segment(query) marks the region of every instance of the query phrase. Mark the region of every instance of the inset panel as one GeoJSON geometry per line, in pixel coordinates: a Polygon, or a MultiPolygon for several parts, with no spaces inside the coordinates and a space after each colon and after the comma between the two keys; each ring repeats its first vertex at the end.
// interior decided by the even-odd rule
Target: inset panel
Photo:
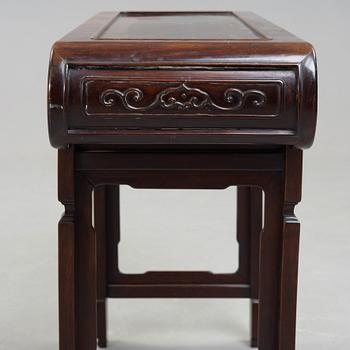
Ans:
{"type": "Polygon", "coordinates": [[[180,113],[184,115],[225,115],[230,116],[234,115],[262,117],[276,117],[280,114],[283,85],[282,81],[245,81],[241,80],[204,82],[203,81],[179,82],[146,81],[127,79],[115,76],[103,78],[99,77],[85,79],[83,83],[83,102],[86,116],[115,116],[129,114],[146,113],[150,115],[171,115],[180,113]]]}
{"type": "Polygon", "coordinates": [[[240,19],[237,15],[232,12],[183,12],[179,13],[173,12],[121,12],[104,28],[94,36],[94,39],[111,40],[161,40],[245,40],[258,40],[267,39],[262,34],[240,19]]]}

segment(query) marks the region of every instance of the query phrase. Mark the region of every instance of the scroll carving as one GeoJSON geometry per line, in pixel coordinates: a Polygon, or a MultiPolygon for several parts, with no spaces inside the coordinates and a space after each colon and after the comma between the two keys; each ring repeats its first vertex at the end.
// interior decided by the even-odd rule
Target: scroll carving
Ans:
{"type": "Polygon", "coordinates": [[[125,108],[131,111],[147,111],[157,107],[169,110],[178,110],[201,109],[206,107],[210,107],[222,111],[238,111],[246,107],[248,103],[257,108],[265,105],[267,98],[266,94],[262,91],[254,89],[244,91],[240,89],[231,87],[225,90],[223,96],[223,102],[227,104],[217,104],[207,92],[201,89],[189,86],[185,83],[175,87],[170,87],[163,90],[158,93],[150,104],[146,105],[141,105],[144,98],[144,92],[140,89],[136,87],[131,87],[125,90],[113,89],[108,89],[102,92],[99,99],[102,105],[108,107],[112,107],[120,101],[125,108]]]}

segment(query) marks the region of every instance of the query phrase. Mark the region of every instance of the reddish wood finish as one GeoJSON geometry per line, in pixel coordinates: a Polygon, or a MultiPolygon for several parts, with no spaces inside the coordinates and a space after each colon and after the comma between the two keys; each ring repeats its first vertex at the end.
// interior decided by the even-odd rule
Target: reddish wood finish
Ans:
{"type": "Polygon", "coordinates": [[[102,348],[107,347],[107,340],[106,335],[107,331],[106,308],[106,268],[107,264],[106,257],[106,225],[107,215],[106,209],[107,205],[106,200],[106,186],[99,186],[94,189],[94,208],[99,208],[94,213],[94,227],[96,235],[96,251],[97,269],[96,267],[97,275],[97,332],[98,346],[102,348]]]}
{"type": "Polygon", "coordinates": [[[295,334],[299,236],[300,225],[294,214],[294,207],[301,199],[302,149],[312,145],[316,122],[316,64],[312,46],[251,13],[214,12],[164,13],[144,13],[102,13],[84,24],[54,45],[50,61],[48,102],[49,132],[52,145],[58,148],[58,198],[66,209],[59,223],[59,278],[60,350],[93,350],[107,346],[106,298],[249,298],[251,302],[251,345],[262,350],[295,350],[295,334]],[[118,269],[118,246],[120,238],[119,185],[128,185],[135,188],[222,189],[237,185],[237,239],[239,243],[239,269],[234,273],[215,274],[208,271],[151,271],[141,274],[125,274],[118,269]]]}
{"type": "Polygon", "coordinates": [[[246,255],[250,261],[245,265],[250,268],[250,280],[251,292],[250,296],[251,302],[251,347],[257,347],[258,341],[258,329],[259,285],[259,265],[260,243],[260,236],[262,229],[262,216],[263,212],[262,191],[260,187],[248,187],[240,186],[237,190],[237,233],[248,240],[250,247],[246,253],[246,255]]]}
{"type": "Polygon", "coordinates": [[[74,146],[69,150],[59,150],[58,155],[58,199],[65,206],[65,211],[59,223],[58,230],[58,238],[59,280],[59,313],[60,317],[59,330],[60,349],[70,350],[77,349],[76,344],[77,323],[76,306],[76,285],[75,262],[75,254],[76,246],[75,242],[76,232],[75,207],[75,187],[74,154],[74,146]]]}
{"type": "MultiPolygon", "coordinates": [[[[64,261],[60,259],[61,321],[61,344],[76,344],[82,340],[86,350],[96,345],[96,334],[90,330],[96,326],[96,299],[99,305],[98,331],[100,344],[105,347],[105,297],[247,297],[259,302],[259,345],[261,349],[278,349],[278,342],[285,342],[291,347],[293,343],[293,326],[295,319],[296,260],[297,256],[292,209],[298,200],[294,193],[301,181],[295,177],[301,173],[300,150],[284,148],[222,152],[165,152],[158,151],[143,153],[112,151],[113,147],[109,150],[61,150],[59,154],[71,156],[66,157],[60,156],[60,169],[75,169],[73,178],[80,184],[76,192],[76,215],[72,216],[68,210],[60,224],[60,245],[64,261]],[[236,274],[213,274],[206,272],[153,272],[137,275],[126,275],[119,272],[117,267],[118,219],[117,185],[127,184],[136,188],[223,188],[233,185],[239,185],[239,212],[238,235],[241,246],[240,268],[236,274]],[[91,189],[95,187],[95,230],[96,234],[99,278],[96,282],[94,249],[95,241],[91,228],[91,189]],[[258,235],[261,224],[261,191],[256,186],[264,190],[266,198],[264,232],[258,235]],[[66,234],[62,222],[75,217],[78,224],[72,225],[66,234]],[[107,236],[108,248],[104,256],[102,231],[107,236]],[[86,330],[93,334],[95,338],[79,340],[86,330]],[[255,265],[261,239],[260,268],[255,265]],[[68,273],[72,269],[77,271],[74,278],[68,273]],[[67,323],[75,326],[65,331],[67,323]],[[293,181],[289,182],[292,175],[289,169],[293,169],[293,181]],[[82,297],[79,290],[87,290],[82,297]],[[78,257],[72,260],[72,252],[78,257]],[[107,267],[105,268],[105,256],[107,256],[107,267]],[[260,281],[256,280],[259,271],[260,281]],[[74,285],[78,292],[74,293],[74,285]]],[[[257,309],[253,309],[252,346],[257,344],[257,309]]],[[[68,209],[74,207],[68,200],[61,197],[68,209]]],[[[80,345],[70,345],[78,350],[80,345]]],[[[62,345],[62,349],[70,348],[62,345]]]]}
{"type": "Polygon", "coordinates": [[[175,144],[182,145],[253,144],[289,144],[308,147],[312,144],[316,121],[316,68],[313,47],[287,32],[250,13],[213,13],[103,13],[96,16],[54,45],[50,62],[48,107],[50,140],[54,147],[64,147],[69,144],[135,144],[144,145],[175,144]],[[210,26],[207,21],[213,22],[222,24],[210,26]],[[229,24],[222,33],[223,23],[229,24]],[[123,23],[130,23],[123,30],[123,23]]]}

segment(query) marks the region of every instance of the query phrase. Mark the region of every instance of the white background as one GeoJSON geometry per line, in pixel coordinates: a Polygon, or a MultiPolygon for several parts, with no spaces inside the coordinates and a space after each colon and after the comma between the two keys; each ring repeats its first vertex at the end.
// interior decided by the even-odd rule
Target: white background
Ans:
{"type": "MultiPolygon", "coordinates": [[[[63,209],[56,200],[56,151],[48,144],[46,117],[46,86],[48,58],[51,44],[77,25],[97,12],[107,10],[251,10],[314,44],[318,55],[319,71],[319,122],[314,146],[305,152],[304,185],[303,202],[297,207],[297,214],[302,222],[297,337],[298,349],[348,349],[350,342],[350,284],[349,279],[350,231],[349,227],[350,193],[347,182],[350,174],[349,101],[349,2],[345,0],[243,1],[209,1],[201,0],[151,1],[6,1],[0,0],[0,15],[1,36],[0,49],[1,71],[0,96],[1,100],[0,139],[0,329],[0,349],[35,349],[46,350],[57,349],[57,221],[63,209]]],[[[248,303],[240,300],[210,301],[201,300],[125,301],[112,300],[110,311],[110,327],[111,349],[128,350],[155,349],[223,349],[237,350],[247,348],[248,332],[248,303]]],[[[193,200],[179,202],[179,207],[191,212],[193,200]]],[[[154,213],[154,222],[166,220],[166,215],[158,216],[154,213]]],[[[160,250],[150,247],[156,260],[160,250]]],[[[196,235],[189,239],[188,244],[196,245],[196,235]]],[[[219,243],[213,243],[213,250],[220,252],[219,243]]],[[[137,205],[147,205],[140,198],[137,205]]]]}

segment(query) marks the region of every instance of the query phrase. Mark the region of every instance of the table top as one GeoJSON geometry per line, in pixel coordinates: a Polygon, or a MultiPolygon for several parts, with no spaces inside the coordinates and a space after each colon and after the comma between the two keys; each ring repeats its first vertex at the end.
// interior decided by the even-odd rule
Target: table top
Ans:
{"type": "Polygon", "coordinates": [[[94,38],[96,40],[152,40],[156,39],[163,40],[259,40],[266,38],[255,29],[251,27],[238,16],[232,12],[202,13],[136,13],[132,13],[122,12],[115,16],[94,38]]]}
{"type": "Polygon", "coordinates": [[[220,12],[122,12],[118,13],[112,12],[104,12],[95,16],[74,30],[62,39],[62,41],[99,41],[103,40],[114,41],[142,41],[146,40],[159,41],[233,41],[237,43],[241,41],[249,41],[270,42],[274,41],[285,42],[298,42],[303,41],[294,35],[258,16],[251,12],[237,12],[220,12]]]}
{"type": "Polygon", "coordinates": [[[53,45],[50,63],[48,108],[50,141],[56,147],[62,147],[72,143],[97,144],[199,144],[203,145],[230,144],[292,144],[301,147],[309,147],[313,140],[316,122],[317,98],[316,60],[312,45],[251,12],[102,12],[81,25],[53,45]]]}

